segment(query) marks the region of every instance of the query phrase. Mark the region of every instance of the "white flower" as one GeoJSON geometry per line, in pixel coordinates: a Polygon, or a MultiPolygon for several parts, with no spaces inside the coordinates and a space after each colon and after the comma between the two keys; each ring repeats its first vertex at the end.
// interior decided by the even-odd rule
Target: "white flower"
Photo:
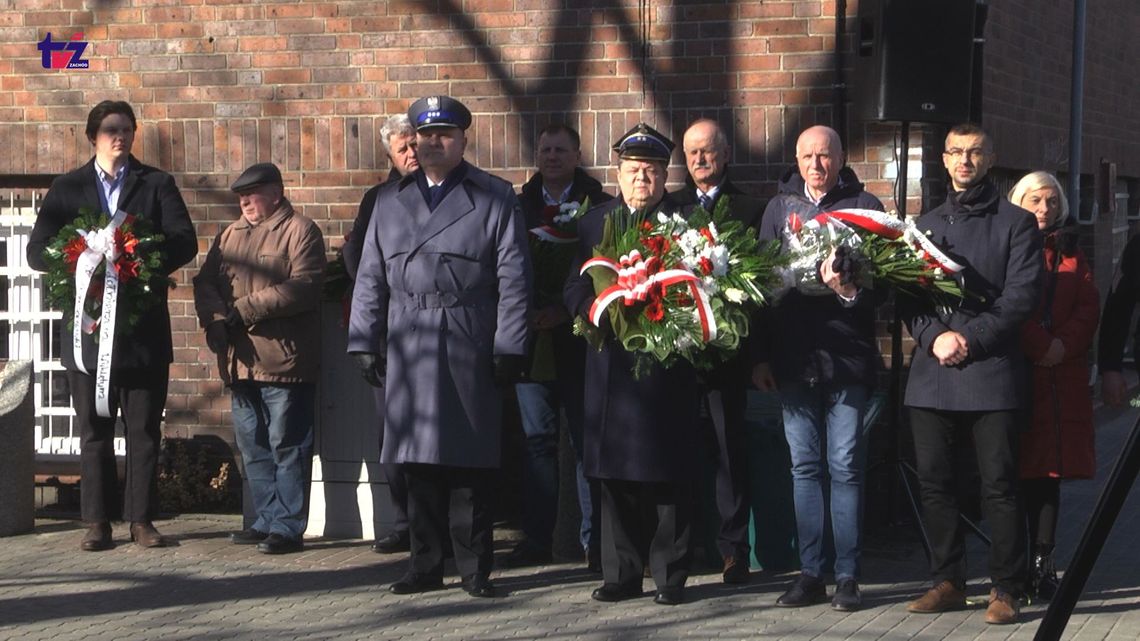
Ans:
{"type": "Polygon", "coordinates": [[[935,267],[932,271],[935,276],[938,277],[943,277],[944,275],[944,271],[943,269],[939,267],[935,267]]]}
{"type": "Polygon", "coordinates": [[[712,296],[718,294],[719,288],[715,277],[711,276],[704,276],[701,281],[701,288],[705,291],[707,295],[712,296]]]}
{"type": "Polygon", "coordinates": [[[714,240],[719,240],[719,234],[717,230],[714,222],[710,221],[708,227],[710,233],[714,240]]]}
{"type": "Polygon", "coordinates": [[[660,224],[665,224],[669,222],[670,218],[666,214],[662,212],[658,212],[657,219],[660,224]]]}
{"type": "Polygon", "coordinates": [[[722,277],[727,273],[728,267],[728,249],[722,245],[717,245],[708,250],[710,259],[713,265],[713,276],[722,277]]]}
{"type": "Polygon", "coordinates": [[[580,203],[576,202],[568,202],[560,205],[560,212],[566,214],[575,212],[580,207],[580,203]]]}
{"type": "Polygon", "coordinates": [[[731,287],[729,287],[724,290],[724,295],[726,299],[733,303],[738,304],[742,303],[745,298],[745,291],[731,287]]]}
{"type": "Polygon", "coordinates": [[[681,247],[686,256],[697,254],[703,246],[705,242],[704,237],[696,230],[688,230],[683,232],[677,242],[681,247]]]}

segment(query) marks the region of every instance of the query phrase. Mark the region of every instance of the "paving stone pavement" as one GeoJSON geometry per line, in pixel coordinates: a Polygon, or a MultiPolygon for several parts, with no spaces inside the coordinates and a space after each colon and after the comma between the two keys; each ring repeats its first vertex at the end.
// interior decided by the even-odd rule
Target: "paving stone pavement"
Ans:
{"type": "MultiPolygon", "coordinates": [[[[860,640],[897,639],[1032,640],[1045,608],[1039,604],[1026,607],[1018,626],[989,626],[984,623],[985,549],[979,542],[971,542],[970,564],[974,574],[968,591],[977,604],[968,610],[931,616],[907,614],[904,603],[928,587],[923,553],[909,530],[872,538],[864,557],[864,609],[851,614],[832,611],[827,605],[788,610],[773,605],[793,575],[756,573],[748,586],[724,586],[715,572],[692,577],[683,606],[667,607],[652,604],[649,580],[644,598],[617,604],[596,603],[589,596],[601,579],[578,565],[556,564],[537,568],[495,571],[494,580],[506,597],[476,600],[466,595],[450,575],[446,590],[414,596],[391,595],[385,588],[405,570],[406,555],[376,556],[363,541],[311,540],[302,554],[274,557],[259,555],[252,547],[230,545],[226,533],[240,527],[240,516],[193,515],[157,522],[161,531],[177,539],[177,547],[147,551],[127,542],[125,527],[116,528],[116,549],[100,553],[79,553],[80,529],[71,521],[39,520],[34,533],[0,540],[0,639],[68,641],[293,639],[320,640],[584,639],[589,640],[684,639],[860,640]]],[[[1133,492],[1107,543],[1063,638],[1079,641],[1140,639],[1140,567],[1135,540],[1140,528],[1140,493],[1133,492]]],[[[1064,484],[1058,550],[1061,567],[1068,561],[1122,442],[1137,416],[1136,410],[1115,412],[1098,411],[1098,479],[1064,484]]]]}

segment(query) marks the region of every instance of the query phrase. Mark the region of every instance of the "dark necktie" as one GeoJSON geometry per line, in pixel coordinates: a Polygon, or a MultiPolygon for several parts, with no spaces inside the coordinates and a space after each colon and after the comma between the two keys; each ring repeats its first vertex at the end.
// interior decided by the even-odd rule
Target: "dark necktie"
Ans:
{"type": "Polygon", "coordinates": [[[429,209],[434,209],[439,203],[442,193],[442,185],[433,185],[428,187],[428,191],[429,209]]]}
{"type": "Polygon", "coordinates": [[[699,195],[698,199],[701,207],[707,211],[711,213],[711,209],[713,198],[707,194],[701,194],[699,195]]]}

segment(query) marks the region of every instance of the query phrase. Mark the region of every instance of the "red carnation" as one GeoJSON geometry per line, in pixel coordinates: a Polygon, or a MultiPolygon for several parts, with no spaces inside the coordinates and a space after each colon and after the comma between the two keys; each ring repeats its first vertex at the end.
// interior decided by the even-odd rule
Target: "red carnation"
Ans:
{"type": "Polygon", "coordinates": [[[137,278],[139,274],[139,262],[128,258],[124,255],[119,258],[115,263],[119,273],[120,282],[124,283],[134,278],[137,278]]]}
{"type": "Polygon", "coordinates": [[[117,248],[120,254],[134,254],[139,242],[137,237],[131,232],[124,232],[120,229],[116,231],[115,237],[117,248]]]}
{"type": "Polygon", "coordinates": [[[646,232],[649,232],[653,230],[653,225],[648,221],[643,221],[641,224],[641,229],[646,232]]]}
{"type": "Polygon", "coordinates": [[[700,234],[705,237],[709,244],[715,244],[715,239],[709,228],[705,227],[700,230],[700,234]]]}
{"type": "Polygon", "coordinates": [[[661,322],[664,318],[664,307],[661,298],[654,298],[649,302],[645,308],[644,313],[647,319],[652,322],[661,322]]]}
{"type": "Polygon", "coordinates": [[[642,244],[653,253],[660,256],[668,252],[671,246],[669,239],[663,236],[650,236],[642,239],[642,244]]]}
{"type": "Polygon", "coordinates": [[[701,257],[699,261],[699,265],[702,272],[706,275],[712,274],[713,269],[713,264],[711,260],[707,257],[701,257]]]}
{"type": "Polygon", "coordinates": [[[76,264],[79,257],[86,249],[87,245],[85,241],[82,237],[77,237],[70,241],[63,247],[63,251],[66,263],[68,264],[72,273],[74,273],[76,268],[76,264]]]}

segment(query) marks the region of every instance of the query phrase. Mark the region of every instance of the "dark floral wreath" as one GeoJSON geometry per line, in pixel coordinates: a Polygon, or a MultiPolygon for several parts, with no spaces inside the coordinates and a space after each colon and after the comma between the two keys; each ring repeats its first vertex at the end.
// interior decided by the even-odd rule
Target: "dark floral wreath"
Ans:
{"type": "MultiPolygon", "coordinates": [[[[147,221],[129,215],[116,230],[114,235],[118,256],[114,263],[119,273],[118,317],[116,323],[116,334],[127,334],[135,328],[143,314],[161,299],[154,294],[162,288],[174,288],[174,281],[161,273],[162,255],[158,248],[164,237],[160,234],[153,233],[147,221]]],[[[52,308],[64,311],[68,330],[72,331],[75,294],[77,261],[87,248],[85,233],[105,228],[112,218],[106,213],[93,208],[84,207],[73,221],[62,228],[45,250],[44,255],[48,269],[43,279],[48,303],[52,308]]],[[[96,321],[100,319],[106,269],[104,260],[95,270],[84,303],[84,311],[96,321]]],[[[95,330],[94,336],[97,341],[99,333],[95,330]]]]}

